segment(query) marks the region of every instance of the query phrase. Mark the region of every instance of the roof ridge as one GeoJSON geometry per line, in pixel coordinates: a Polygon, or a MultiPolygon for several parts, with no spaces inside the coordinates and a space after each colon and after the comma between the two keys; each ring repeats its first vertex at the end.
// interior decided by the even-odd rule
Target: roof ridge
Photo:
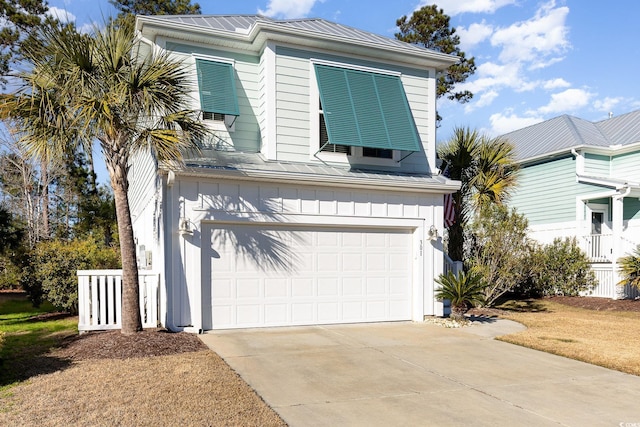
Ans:
{"type": "Polygon", "coordinates": [[[577,142],[579,142],[579,145],[590,146],[594,146],[593,144],[589,144],[584,138],[582,133],[577,127],[575,121],[579,121],[587,123],[591,125],[603,139],[607,143],[611,146],[611,141],[602,131],[599,126],[595,123],[585,119],[582,119],[578,117],[564,114],[566,115],[561,116],[565,118],[570,122],[570,129],[575,136],[577,136],[577,142]]]}

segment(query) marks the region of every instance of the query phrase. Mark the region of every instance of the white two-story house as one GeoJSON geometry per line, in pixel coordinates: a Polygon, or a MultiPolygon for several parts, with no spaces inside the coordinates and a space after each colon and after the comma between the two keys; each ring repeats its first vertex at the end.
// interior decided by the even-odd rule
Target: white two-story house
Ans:
{"type": "Polygon", "coordinates": [[[457,58],[321,19],[277,20],[257,16],[139,16],[136,23],[142,48],[166,51],[189,66],[193,74],[193,106],[215,133],[201,144],[201,153],[187,155],[185,166],[159,163],[149,155],[138,155],[131,165],[129,195],[140,264],[160,274],[161,287],[160,320],[167,328],[198,332],[211,329],[412,320],[442,313],[442,304],[434,300],[434,280],[442,271],[443,194],[456,191],[460,184],[437,175],[435,147],[436,117],[436,74],[457,62],[457,58]]]}

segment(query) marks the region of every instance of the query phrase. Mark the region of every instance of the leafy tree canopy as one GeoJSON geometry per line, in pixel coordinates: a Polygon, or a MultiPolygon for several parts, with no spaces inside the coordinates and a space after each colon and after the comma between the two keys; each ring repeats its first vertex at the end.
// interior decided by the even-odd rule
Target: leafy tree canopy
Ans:
{"type": "Polygon", "coordinates": [[[469,90],[454,91],[455,84],[463,82],[476,71],[475,61],[473,57],[467,58],[464,52],[459,49],[460,39],[455,29],[450,27],[450,17],[435,5],[425,6],[418,10],[417,9],[409,19],[406,15],[397,20],[396,24],[400,31],[394,35],[399,40],[417,45],[443,53],[455,55],[461,58],[459,62],[449,67],[446,72],[441,74],[438,78],[437,89],[437,97],[439,98],[446,95],[448,99],[464,103],[472,99],[473,95],[469,90]]]}
{"type": "Polygon", "coordinates": [[[0,82],[5,83],[11,64],[15,61],[21,59],[20,50],[22,45],[26,43],[33,43],[33,38],[34,30],[42,24],[43,17],[48,8],[45,0],[0,0],[0,19],[2,23],[0,30],[0,76],[0,82]]]}
{"type": "Polygon", "coordinates": [[[200,4],[196,3],[192,5],[190,0],[108,0],[114,7],[120,11],[118,18],[121,18],[127,15],[174,15],[197,14],[201,14],[200,4]]]}

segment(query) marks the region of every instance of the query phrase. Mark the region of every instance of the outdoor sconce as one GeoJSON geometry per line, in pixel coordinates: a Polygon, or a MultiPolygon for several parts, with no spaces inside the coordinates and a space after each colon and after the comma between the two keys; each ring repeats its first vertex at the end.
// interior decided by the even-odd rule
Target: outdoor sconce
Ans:
{"type": "Polygon", "coordinates": [[[179,224],[178,231],[181,236],[192,236],[194,232],[192,228],[191,227],[191,223],[189,219],[182,216],[179,220],[179,224]]]}
{"type": "Polygon", "coordinates": [[[428,231],[427,236],[428,240],[433,241],[433,240],[437,240],[439,236],[438,233],[438,232],[434,225],[432,225],[428,231]]]}

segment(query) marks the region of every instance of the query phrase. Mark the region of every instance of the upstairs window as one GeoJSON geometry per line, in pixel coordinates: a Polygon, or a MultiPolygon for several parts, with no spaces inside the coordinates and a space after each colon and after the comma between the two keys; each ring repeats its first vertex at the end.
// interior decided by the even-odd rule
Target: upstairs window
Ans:
{"type": "Polygon", "coordinates": [[[335,144],[329,143],[329,136],[328,136],[321,100],[319,103],[319,145],[318,149],[322,152],[337,153],[342,153],[347,155],[351,155],[351,146],[345,145],[335,144]]]}
{"type": "Polygon", "coordinates": [[[217,114],[233,116],[239,116],[239,110],[235,82],[235,72],[232,64],[196,58],[196,64],[201,108],[205,121],[210,114],[217,114]]]}
{"type": "Polygon", "coordinates": [[[328,141],[337,146],[362,147],[362,155],[366,157],[393,158],[393,150],[420,151],[421,144],[401,80],[399,75],[390,75],[373,72],[350,69],[316,63],[314,66],[322,108],[321,125],[324,120],[328,141]]]}

